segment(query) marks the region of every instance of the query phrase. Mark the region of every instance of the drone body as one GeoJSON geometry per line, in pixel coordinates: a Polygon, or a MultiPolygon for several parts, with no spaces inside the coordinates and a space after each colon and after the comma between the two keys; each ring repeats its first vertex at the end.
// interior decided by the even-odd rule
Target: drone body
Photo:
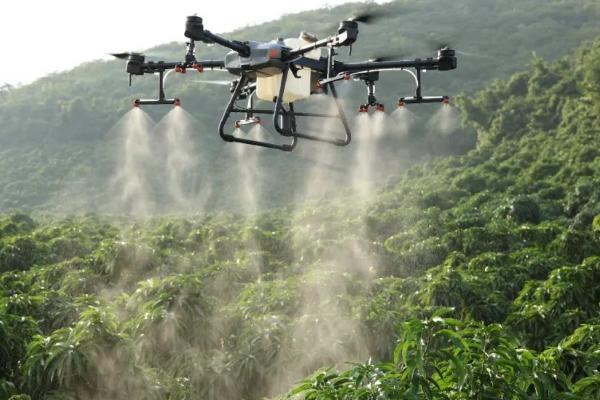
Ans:
{"type": "MultiPolygon", "coordinates": [[[[243,74],[252,75],[256,82],[256,97],[262,100],[271,101],[278,96],[278,92],[281,82],[282,71],[286,66],[283,57],[287,50],[300,48],[315,42],[317,38],[302,31],[299,38],[278,39],[270,43],[248,42],[250,49],[250,54],[247,58],[234,51],[229,52],[225,57],[224,66],[230,73],[239,76],[243,74]]],[[[310,67],[297,70],[296,79],[290,79],[286,85],[283,98],[285,104],[307,98],[318,91],[317,82],[317,75],[313,75],[310,67]]],[[[317,60],[321,58],[321,49],[316,49],[304,55],[306,58],[317,60]]]]}
{"type": "Polygon", "coordinates": [[[368,112],[370,108],[383,112],[383,105],[379,104],[375,96],[375,83],[379,78],[379,73],[389,71],[409,71],[417,82],[415,96],[399,98],[398,105],[439,102],[447,103],[448,96],[422,97],[421,72],[428,70],[448,71],[457,68],[455,51],[447,47],[440,49],[435,58],[394,61],[371,60],[355,63],[346,63],[335,60],[336,49],[343,46],[351,46],[358,38],[358,22],[366,22],[372,16],[361,16],[341,22],[336,35],[319,40],[313,35],[302,32],[298,38],[278,39],[271,42],[231,41],[204,29],[202,18],[191,16],[187,18],[185,35],[189,40],[184,62],[145,62],[144,55],[133,53],[113,54],[119,58],[128,58],[127,71],[131,75],[159,74],[159,98],[150,100],[135,100],[134,106],[157,104],[180,104],[179,99],[166,99],[164,91],[164,72],[170,70],[184,72],[189,68],[202,72],[208,69],[223,69],[238,77],[231,84],[231,96],[220,122],[218,131],[224,141],[242,143],[287,151],[294,150],[299,138],[343,146],[350,143],[351,133],[348,121],[337,95],[335,83],[351,79],[364,81],[368,90],[367,102],[359,107],[359,112],[368,112]],[[235,121],[234,127],[238,128],[243,125],[261,123],[260,114],[271,115],[275,129],[288,143],[276,143],[236,136],[237,130],[230,133],[224,131],[231,114],[242,114],[244,118],[235,121]],[[309,118],[338,119],[343,126],[345,134],[342,138],[326,138],[323,133],[306,133],[297,131],[298,118],[309,118]],[[294,104],[317,93],[328,93],[335,101],[337,113],[331,114],[301,112],[295,111],[294,104]],[[231,50],[223,60],[196,60],[195,53],[196,42],[221,45],[231,50]],[[259,109],[254,106],[255,98],[273,103],[273,108],[259,109]],[[245,101],[245,105],[238,105],[240,101],[245,101]]]}

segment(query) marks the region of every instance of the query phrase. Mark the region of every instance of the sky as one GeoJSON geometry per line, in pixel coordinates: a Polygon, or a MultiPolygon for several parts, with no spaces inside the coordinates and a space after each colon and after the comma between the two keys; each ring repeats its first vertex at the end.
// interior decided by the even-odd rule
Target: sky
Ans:
{"type": "Polygon", "coordinates": [[[21,0],[17,1],[6,1],[0,14],[0,49],[2,60],[0,64],[0,84],[25,84],[50,73],[70,69],[83,62],[107,57],[107,53],[144,49],[168,42],[185,40],[183,33],[186,16],[196,14],[203,17],[205,28],[214,32],[226,32],[242,27],[276,19],[284,14],[342,4],[349,0],[309,0],[293,1],[279,0],[213,1],[199,0],[163,1],[147,0],[143,1],[109,0],[90,1],[86,0],[21,0]]]}

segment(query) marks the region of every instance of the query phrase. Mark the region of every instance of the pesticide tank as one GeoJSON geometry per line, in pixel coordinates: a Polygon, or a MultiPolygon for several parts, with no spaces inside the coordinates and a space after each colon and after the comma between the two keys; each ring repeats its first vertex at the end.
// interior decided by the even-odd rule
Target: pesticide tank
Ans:
{"type": "MultiPolygon", "coordinates": [[[[311,95],[311,69],[307,68],[299,69],[297,74],[300,78],[296,78],[290,71],[288,74],[285,91],[284,90],[283,102],[288,103],[307,98],[311,95]]],[[[256,93],[258,98],[267,101],[273,101],[278,95],[282,77],[282,72],[274,75],[266,77],[257,77],[257,86],[256,93]]],[[[301,33],[300,38],[290,38],[284,40],[285,46],[293,50],[312,44],[317,39],[309,34],[301,33]]],[[[321,58],[321,49],[316,49],[305,54],[305,57],[317,60],[321,58]]]]}

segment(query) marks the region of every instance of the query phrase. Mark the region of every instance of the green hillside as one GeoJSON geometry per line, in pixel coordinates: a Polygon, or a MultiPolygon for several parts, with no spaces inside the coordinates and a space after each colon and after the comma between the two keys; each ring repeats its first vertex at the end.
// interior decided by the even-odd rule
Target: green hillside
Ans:
{"type": "Polygon", "coordinates": [[[328,204],[304,204],[248,217],[232,214],[217,214],[196,218],[154,218],[143,222],[92,216],[66,219],[32,218],[22,214],[7,215],[0,222],[0,398],[23,392],[35,399],[253,399],[282,396],[302,378],[327,365],[335,369],[318,371],[290,391],[287,397],[301,399],[568,399],[595,399],[600,397],[599,281],[600,277],[600,40],[583,45],[576,54],[552,63],[536,58],[529,68],[458,102],[470,126],[477,130],[480,147],[465,154],[415,166],[382,187],[368,204],[361,205],[344,196],[328,204]]]}
{"type": "MultiPolygon", "coordinates": [[[[114,159],[107,155],[119,152],[119,146],[111,146],[109,129],[129,110],[132,98],[153,96],[156,83],[153,77],[135,78],[133,88],[128,88],[123,61],[93,61],[66,72],[54,74],[20,88],[3,88],[0,94],[0,210],[41,210],[59,212],[107,211],[101,207],[110,202],[109,177],[115,174],[114,159]]],[[[451,2],[398,0],[381,6],[389,17],[372,26],[362,26],[359,40],[354,47],[352,60],[389,54],[407,57],[433,56],[435,47],[447,41],[459,50],[459,69],[450,73],[432,73],[425,76],[426,93],[455,95],[474,92],[525,67],[534,53],[548,60],[561,56],[579,44],[600,34],[600,5],[594,0],[509,0],[501,2],[465,0],[451,2]]],[[[210,191],[210,197],[197,202],[195,211],[240,208],[234,201],[237,188],[225,171],[234,163],[230,145],[223,143],[216,134],[217,117],[223,108],[227,92],[222,88],[189,82],[198,75],[188,73],[171,79],[167,84],[167,93],[182,97],[185,108],[196,117],[193,144],[200,167],[186,175],[185,186],[210,191]]],[[[424,106],[419,109],[420,121],[408,138],[392,137],[379,155],[381,161],[378,175],[384,180],[416,161],[427,159],[432,155],[459,154],[473,147],[474,137],[471,130],[457,132],[445,138],[428,131],[426,121],[435,108],[424,106]]],[[[260,201],[261,208],[284,205],[304,195],[305,171],[319,161],[314,157],[317,147],[302,142],[297,153],[259,152],[260,173],[256,180],[266,194],[260,201]]],[[[302,29],[324,36],[334,31],[337,22],[365,5],[355,4],[285,16],[280,20],[231,32],[231,37],[239,39],[271,40],[279,36],[296,36],[302,29]]],[[[328,156],[332,172],[324,178],[333,193],[349,185],[348,175],[342,172],[352,161],[357,147],[355,142],[350,148],[329,150],[328,156]]],[[[379,93],[391,112],[398,97],[413,94],[410,76],[384,75],[379,93]]],[[[153,212],[171,212],[177,210],[161,187],[161,177],[154,177],[151,201],[158,205],[153,212]]],[[[183,55],[183,45],[172,43],[148,50],[151,56],[180,59],[183,55]]],[[[357,83],[355,90],[346,94],[348,110],[351,114],[364,99],[364,86],[357,83]]],[[[209,58],[223,55],[217,47],[200,46],[197,56],[209,58]]],[[[151,109],[152,117],[158,122],[165,110],[151,109]]],[[[222,75],[207,75],[206,79],[224,79],[222,75]]]]}

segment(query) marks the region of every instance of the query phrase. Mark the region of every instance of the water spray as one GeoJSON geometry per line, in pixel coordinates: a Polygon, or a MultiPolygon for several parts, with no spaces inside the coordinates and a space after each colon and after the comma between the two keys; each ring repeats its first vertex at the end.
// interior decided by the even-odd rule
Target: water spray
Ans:
{"type": "MultiPolygon", "coordinates": [[[[198,206],[198,199],[194,189],[195,184],[190,181],[190,175],[198,166],[201,161],[203,154],[195,149],[192,133],[194,129],[194,122],[190,114],[180,107],[174,107],[160,120],[154,130],[154,139],[160,143],[161,154],[156,154],[156,160],[161,166],[161,170],[164,174],[163,183],[170,197],[170,208],[174,210],[188,210],[198,206]]],[[[203,178],[203,187],[207,187],[207,181],[203,178]]]]}
{"type": "Polygon", "coordinates": [[[460,125],[460,116],[457,110],[450,105],[449,98],[448,96],[443,96],[442,103],[442,107],[434,113],[428,123],[429,128],[444,135],[448,135],[456,131],[460,125]]]}
{"type": "Polygon", "coordinates": [[[112,134],[119,149],[115,165],[115,172],[109,183],[110,192],[114,203],[109,206],[115,211],[124,212],[140,215],[147,214],[153,210],[151,194],[151,177],[157,172],[153,169],[155,156],[151,138],[152,132],[156,124],[140,107],[135,107],[124,115],[121,119],[111,130],[112,134]]]}
{"type": "Polygon", "coordinates": [[[398,101],[396,110],[391,113],[390,117],[395,123],[395,128],[398,133],[403,136],[407,135],[416,121],[416,117],[414,113],[408,108],[402,99],[398,101]]]}

